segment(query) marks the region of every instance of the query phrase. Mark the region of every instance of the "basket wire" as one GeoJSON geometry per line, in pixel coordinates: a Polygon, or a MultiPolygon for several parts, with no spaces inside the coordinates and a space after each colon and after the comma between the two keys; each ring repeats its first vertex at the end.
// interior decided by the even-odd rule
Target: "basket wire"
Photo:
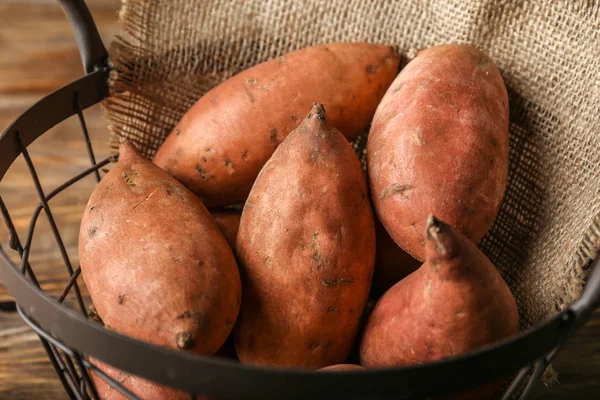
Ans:
{"type": "MultiPolygon", "coordinates": [[[[83,113],[78,103],[78,98],[76,94],[73,99],[81,130],[90,161],[92,166],[79,174],[68,180],[46,195],[42,187],[36,168],[26,147],[22,145],[20,132],[16,131],[17,139],[21,146],[20,150],[25,161],[40,201],[34,210],[26,236],[24,244],[22,244],[4,201],[0,195],[0,209],[9,233],[8,245],[18,253],[21,259],[20,269],[37,287],[41,288],[29,260],[35,228],[39,216],[43,208],[66,269],[69,275],[69,279],[56,300],[61,304],[73,290],[80,311],[86,318],[88,315],[77,280],[81,271],[80,266],[74,270],[48,201],[80,180],[92,174],[100,181],[100,175],[99,170],[113,161],[114,157],[106,158],[97,164],[83,113]]],[[[86,368],[97,370],[94,366],[85,366],[80,355],[65,348],[59,350],[54,343],[50,343],[45,337],[39,336],[42,344],[66,391],[70,398],[81,399],[99,399],[98,395],[86,368]]],[[[22,318],[32,326],[33,324],[17,305],[16,309],[22,318]]]]}

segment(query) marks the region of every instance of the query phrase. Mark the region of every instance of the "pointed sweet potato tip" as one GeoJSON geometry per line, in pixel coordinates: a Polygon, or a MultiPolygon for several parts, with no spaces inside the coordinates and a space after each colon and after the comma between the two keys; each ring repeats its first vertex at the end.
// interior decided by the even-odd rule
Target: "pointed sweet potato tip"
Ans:
{"type": "Polygon", "coordinates": [[[314,102],[311,111],[308,116],[308,118],[312,118],[312,116],[316,116],[319,120],[324,121],[326,120],[325,114],[325,110],[324,106],[320,103],[314,102]]]}
{"type": "Polygon", "coordinates": [[[140,153],[134,144],[129,140],[121,137],[119,148],[119,160],[141,157],[140,153]]]}

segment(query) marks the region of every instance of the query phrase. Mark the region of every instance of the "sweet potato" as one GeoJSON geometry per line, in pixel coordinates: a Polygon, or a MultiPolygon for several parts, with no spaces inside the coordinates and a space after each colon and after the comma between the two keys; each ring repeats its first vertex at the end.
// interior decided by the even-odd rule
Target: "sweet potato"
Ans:
{"type": "Polygon", "coordinates": [[[364,367],[354,364],[335,364],[337,365],[333,365],[319,369],[319,371],[345,371],[360,370],[364,370],[364,367]]]}
{"type": "Polygon", "coordinates": [[[188,350],[203,354],[214,354],[226,340],[236,320],[241,300],[241,285],[238,268],[233,254],[209,213],[198,198],[168,174],[139,155],[131,144],[123,143],[120,148],[120,160],[95,188],[85,209],[79,234],[79,254],[83,278],[99,315],[108,328],[129,336],[158,345],[188,350]]]}
{"type": "Polygon", "coordinates": [[[442,45],[423,50],[402,71],[386,93],[375,114],[368,140],[368,169],[373,200],[378,216],[394,241],[408,253],[419,260],[424,260],[424,239],[422,234],[427,216],[431,211],[455,227],[474,242],[480,240],[490,227],[498,211],[506,187],[508,170],[508,136],[509,116],[507,92],[499,71],[489,57],[468,45],[442,45]]]}
{"type": "Polygon", "coordinates": [[[214,219],[217,226],[235,254],[235,244],[238,232],[241,215],[241,211],[233,209],[220,209],[216,210],[211,210],[210,212],[214,219]]]}
{"type": "Polygon", "coordinates": [[[239,318],[234,331],[236,349],[241,362],[265,365],[308,368],[319,368],[345,361],[354,342],[371,283],[375,249],[375,238],[373,214],[369,201],[365,177],[356,154],[341,133],[326,122],[323,106],[316,104],[301,124],[279,147],[258,176],[243,211],[236,245],[243,279],[243,300],[239,318]]]}
{"type": "Polygon", "coordinates": [[[219,85],[207,93],[184,115],[154,157],[154,163],[170,173],[198,195],[209,208],[232,204],[245,200],[258,173],[280,143],[296,127],[314,101],[318,101],[327,107],[329,121],[349,139],[355,138],[369,123],[379,102],[398,71],[399,59],[389,46],[363,43],[336,43],[306,48],[266,62],[242,72],[219,85]]]}
{"type": "Polygon", "coordinates": [[[451,226],[430,216],[426,225],[426,249],[427,261],[416,271],[395,285],[381,297],[369,318],[361,342],[360,356],[362,365],[368,368],[376,367],[413,365],[458,355],[507,338],[517,333],[519,326],[519,317],[515,300],[506,284],[487,257],[468,239],[451,226]]]}
{"type": "MultiPolygon", "coordinates": [[[[119,383],[126,389],[141,399],[148,400],[189,400],[191,395],[173,388],[167,387],[125,372],[94,359],[90,359],[90,362],[111,378],[119,383]]],[[[90,375],[99,396],[100,400],[126,400],[127,398],[116,389],[94,372],[90,371],[90,375]]],[[[209,398],[196,396],[197,400],[209,400],[209,398]]]]}
{"type": "Polygon", "coordinates": [[[416,270],[422,263],[409,255],[398,246],[389,235],[377,217],[375,221],[376,231],[376,255],[371,294],[376,297],[380,296],[395,284],[416,270]]]}

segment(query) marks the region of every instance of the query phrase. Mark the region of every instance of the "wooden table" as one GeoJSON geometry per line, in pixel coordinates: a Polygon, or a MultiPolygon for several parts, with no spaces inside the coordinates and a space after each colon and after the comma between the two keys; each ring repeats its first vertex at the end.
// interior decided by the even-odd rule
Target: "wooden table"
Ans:
{"type": "MultiPolygon", "coordinates": [[[[0,0],[0,127],[1,131],[23,111],[44,95],[82,75],[82,68],[71,30],[55,0],[0,0]]],[[[0,313],[0,399],[62,399],[67,398],[35,334],[13,313],[0,313]]],[[[589,399],[600,398],[600,313],[596,313],[593,319],[567,344],[554,363],[559,383],[548,389],[539,384],[534,399],[589,399]]],[[[77,120],[72,119],[55,128],[32,145],[30,150],[46,192],[89,166],[77,120]]],[[[78,228],[80,216],[94,183],[91,177],[79,183],[51,202],[52,209],[72,261],[76,266],[78,228]]],[[[0,191],[10,210],[21,236],[25,233],[33,208],[39,203],[23,161],[18,160],[0,184],[0,191]]],[[[58,295],[67,276],[55,243],[45,218],[41,218],[36,230],[31,261],[46,290],[58,295]]],[[[106,44],[117,30],[117,12],[120,0],[87,0],[106,44]]],[[[85,112],[89,130],[98,159],[108,156],[107,131],[101,108],[97,106],[85,112]]],[[[6,290],[0,285],[0,301],[11,299],[6,290]]],[[[0,223],[0,239],[5,246],[6,230],[0,223]]]]}

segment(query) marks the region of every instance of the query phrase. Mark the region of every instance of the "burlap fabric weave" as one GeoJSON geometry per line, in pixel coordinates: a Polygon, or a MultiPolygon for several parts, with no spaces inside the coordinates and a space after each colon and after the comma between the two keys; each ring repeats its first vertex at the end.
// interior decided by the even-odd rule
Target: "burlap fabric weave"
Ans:
{"type": "Polygon", "coordinates": [[[105,107],[114,139],[119,136],[131,138],[150,157],[186,110],[204,93],[219,82],[250,66],[306,46],[337,41],[364,41],[394,45],[401,53],[408,54],[410,50],[445,43],[470,43],[489,54],[500,68],[509,91],[511,112],[509,182],[501,210],[487,236],[481,241],[480,246],[498,268],[516,296],[522,317],[522,328],[526,328],[563,308],[580,295],[590,261],[599,253],[600,238],[600,6],[598,1],[563,1],[471,0],[439,1],[309,0],[127,0],[120,12],[123,32],[111,46],[111,60],[114,70],[110,82],[112,94],[105,107]]]}

